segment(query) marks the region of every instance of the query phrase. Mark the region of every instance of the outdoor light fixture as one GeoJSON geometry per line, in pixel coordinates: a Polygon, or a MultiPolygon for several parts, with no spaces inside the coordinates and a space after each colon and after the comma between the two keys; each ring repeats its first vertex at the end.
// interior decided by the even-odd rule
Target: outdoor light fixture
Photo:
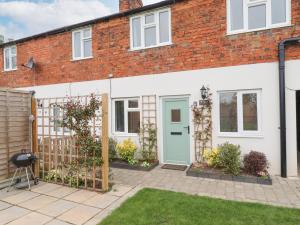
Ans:
{"type": "Polygon", "coordinates": [[[208,96],[208,90],[209,89],[205,88],[204,84],[200,90],[202,99],[202,100],[206,100],[208,96]]]}

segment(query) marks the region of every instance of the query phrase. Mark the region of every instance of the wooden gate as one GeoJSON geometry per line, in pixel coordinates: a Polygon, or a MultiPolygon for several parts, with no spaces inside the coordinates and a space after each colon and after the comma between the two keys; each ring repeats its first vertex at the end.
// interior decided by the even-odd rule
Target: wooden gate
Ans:
{"type": "Polygon", "coordinates": [[[22,149],[32,149],[32,144],[31,140],[32,134],[32,122],[30,121],[31,109],[32,94],[33,93],[29,92],[7,89],[0,89],[0,180],[6,179],[10,177],[14,171],[14,166],[8,161],[13,154],[21,152],[22,149]]]}
{"type": "Polygon", "coordinates": [[[101,167],[93,166],[90,168],[73,168],[73,164],[78,158],[79,154],[75,144],[76,142],[73,131],[67,129],[61,125],[65,113],[62,106],[63,106],[68,102],[74,100],[79,101],[81,105],[86,105],[90,100],[90,96],[65,97],[59,98],[51,98],[37,99],[37,110],[38,108],[37,119],[38,148],[39,156],[39,175],[43,180],[64,185],[74,186],[87,189],[102,191],[107,191],[108,189],[108,133],[108,98],[106,94],[99,96],[94,96],[101,101],[101,107],[97,110],[96,115],[89,123],[92,135],[95,140],[101,140],[102,156],[103,164],[101,167]]]}

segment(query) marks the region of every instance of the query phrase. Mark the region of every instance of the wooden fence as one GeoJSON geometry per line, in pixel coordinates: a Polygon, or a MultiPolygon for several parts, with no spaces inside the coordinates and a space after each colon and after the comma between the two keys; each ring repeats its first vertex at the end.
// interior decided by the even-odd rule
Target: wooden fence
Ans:
{"type": "Polygon", "coordinates": [[[103,163],[102,167],[92,166],[91,168],[74,166],[79,155],[78,148],[76,148],[76,141],[72,130],[68,130],[60,125],[64,117],[64,111],[61,106],[65,105],[69,101],[74,100],[79,101],[83,105],[88,104],[91,96],[85,96],[58,98],[52,98],[38,99],[37,102],[37,139],[39,161],[38,168],[40,178],[47,181],[61,184],[99,191],[108,191],[108,175],[109,171],[108,160],[108,147],[109,143],[108,132],[108,98],[106,94],[95,97],[101,101],[101,107],[97,110],[96,115],[89,123],[92,135],[95,140],[101,140],[101,147],[103,163]]]}
{"type": "Polygon", "coordinates": [[[13,165],[8,161],[13,154],[21,152],[22,149],[32,149],[31,135],[32,129],[32,123],[29,118],[32,113],[31,108],[32,96],[31,92],[20,91],[8,89],[0,89],[0,181],[9,178],[14,171],[13,165]]]}

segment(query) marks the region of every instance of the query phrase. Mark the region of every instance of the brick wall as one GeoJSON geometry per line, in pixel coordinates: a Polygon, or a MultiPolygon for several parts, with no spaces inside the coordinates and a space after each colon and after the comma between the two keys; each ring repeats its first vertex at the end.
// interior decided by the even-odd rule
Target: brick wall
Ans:
{"type": "Polygon", "coordinates": [[[132,9],[138,8],[143,6],[142,0],[119,0],[119,11],[122,12],[132,9]]]}
{"type": "MultiPolygon", "coordinates": [[[[18,59],[18,70],[11,72],[0,72],[0,86],[19,87],[101,79],[106,79],[111,72],[116,77],[135,76],[139,75],[198,69],[267,62],[273,62],[278,60],[277,46],[281,39],[300,35],[300,0],[292,0],[292,26],[283,28],[226,36],[226,0],[188,0],[171,6],[172,12],[172,33],[173,45],[145,50],[129,51],[129,18],[125,17],[112,19],[106,22],[102,22],[92,26],[93,38],[93,58],[79,61],[72,61],[71,33],[69,32],[28,41],[17,45],[18,59]],[[37,67],[33,72],[22,66],[32,55],[37,62],[37,67]]],[[[288,47],[287,54],[287,59],[300,59],[300,46],[288,47]]],[[[3,71],[3,50],[0,48],[0,67],[3,71]]]]}

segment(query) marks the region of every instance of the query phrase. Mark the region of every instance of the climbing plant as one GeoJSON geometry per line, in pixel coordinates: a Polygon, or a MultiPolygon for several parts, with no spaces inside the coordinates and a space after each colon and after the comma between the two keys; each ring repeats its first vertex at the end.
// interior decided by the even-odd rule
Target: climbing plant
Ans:
{"type": "Polygon", "coordinates": [[[200,99],[199,104],[195,105],[192,106],[193,117],[194,129],[194,138],[195,144],[194,142],[195,150],[195,158],[198,162],[202,162],[203,158],[204,150],[208,149],[212,149],[212,99],[212,95],[209,88],[207,88],[208,94],[207,98],[205,100],[201,100],[200,99]]]}
{"type": "Polygon", "coordinates": [[[157,159],[157,130],[155,124],[154,124],[149,121],[147,123],[143,123],[140,129],[139,136],[141,147],[141,152],[143,160],[144,160],[150,163],[157,159]]]}
{"type": "MultiPolygon", "coordinates": [[[[75,144],[78,155],[75,164],[80,166],[89,168],[93,166],[101,166],[103,163],[101,152],[101,140],[93,137],[91,131],[90,122],[96,117],[96,113],[99,109],[101,105],[101,101],[92,94],[88,103],[84,104],[78,100],[74,100],[72,99],[65,104],[65,105],[60,107],[64,110],[64,117],[62,122],[62,126],[70,130],[74,133],[73,137],[75,138],[75,144]]],[[[74,163],[72,161],[72,166],[74,163]]]]}

